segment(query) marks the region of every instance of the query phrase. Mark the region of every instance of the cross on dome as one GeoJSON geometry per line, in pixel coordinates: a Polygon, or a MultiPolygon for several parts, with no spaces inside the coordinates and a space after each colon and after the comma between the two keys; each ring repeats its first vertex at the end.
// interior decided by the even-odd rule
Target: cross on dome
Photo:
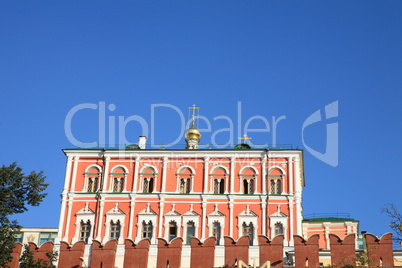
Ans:
{"type": "Polygon", "coordinates": [[[243,138],[237,138],[240,139],[244,140],[244,144],[247,144],[247,140],[253,139],[251,137],[247,137],[246,133],[245,135],[244,133],[243,138]]]}

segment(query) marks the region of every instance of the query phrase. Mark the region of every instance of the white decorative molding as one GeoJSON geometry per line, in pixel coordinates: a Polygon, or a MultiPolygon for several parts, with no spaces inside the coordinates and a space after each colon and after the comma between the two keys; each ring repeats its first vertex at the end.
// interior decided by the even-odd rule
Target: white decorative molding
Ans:
{"type": "Polygon", "coordinates": [[[253,240],[252,244],[254,245],[258,245],[258,236],[259,232],[258,225],[258,217],[257,213],[256,213],[251,210],[250,211],[249,205],[246,205],[246,209],[237,215],[238,221],[238,237],[240,237],[244,235],[242,234],[243,228],[243,223],[247,224],[248,225],[251,223],[253,227],[253,240]]]}
{"type": "Polygon", "coordinates": [[[150,204],[148,203],[145,209],[138,213],[137,234],[137,236],[136,241],[140,241],[143,237],[142,236],[142,228],[143,222],[147,223],[151,222],[152,224],[152,233],[151,242],[152,244],[156,244],[156,235],[157,220],[158,214],[154,211],[151,208],[150,204]]]}
{"type": "Polygon", "coordinates": [[[284,214],[286,213],[281,212],[281,205],[278,205],[277,207],[277,211],[273,213],[269,216],[270,220],[270,225],[271,235],[270,239],[273,239],[275,235],[274,231],[275,229],[275,224],[279,223],[282,224],[283,229],[283,233],[285,237],[285,241],[288,241],[287,233],[287,229],[288,215],[284,214]]]}
{"type": "Polygon", "coordinates": [[[115,223],[120,222],[120,227],[121,225],[120,232],[120,236],[118,240],[119,245],[124,243],[124,237],[123,232],[125,224],[125,213],[118,207],[118,203],[115,203],[115,207],[110,210],[106,213],[106,218],[105,227],[106,225],[105,235],[102,240],[105,244],[108,240],[109,242],[110,232],[110,224],[111,222],[115,223]]]}
{"type": "Polygon", "coordinates": [[[218,243],[219,245],[223,245],[224,241],[225,220],[226,215],[219,211],[218,208],[218,204],[215,204],[215,210],[209,214],[207,215],[208,223],[208,227],[209,231],[208,235],[209,237],[213,236],[213,226],[214,222],[218,222],[221,228],[220,233],[221,234],[218,243]]]}
{"type": "Polygon", "coordinates": [[[182,215],[182,219],[183,225],[182,224],[183,230],[183,239],[184,243],[186,243],[187,231],[187,223],[191,221],[194,222],[195,232],[197,238],[198,236],[198,232],[200,224],[200,217],[201,217],[198,213],[193,210],[193,204],[190,204],[190,208],[189,211],[188,211],[182,215]]]}
{"type": "MultiPolygon", "coordinates": [[[[91,225],[90,234],[92,234],[94,226],[94,222],[95,214],[89,207],[88,201],[83,208],[76,213],[76,224],[75,222],[76,228],[75,234],[74,236],[71,243],[73,244],[78,241],[79,241],[81,222],[85,223],[89,221],[91,225]]],[[[89,235],[88,242],[88,244],[92,244],[92,235],[89,235]]]]}

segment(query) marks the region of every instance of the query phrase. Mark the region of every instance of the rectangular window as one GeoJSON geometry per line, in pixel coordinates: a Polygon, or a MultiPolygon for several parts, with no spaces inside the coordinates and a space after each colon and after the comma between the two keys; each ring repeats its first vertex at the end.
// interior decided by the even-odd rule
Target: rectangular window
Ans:
{"type": "Polygon", "coordinates": [[[216,245],[219,245],[219,241],[221,236],[221,231],[220,224],[217,222],[215,222],[213,226],[213,231],[212,235],[215,236],[216,240],[216,245]]]}
{"type": "Polygon", "coordinates": [[[183,177],[180,181],[180,193],[190,193],[190,180],[189,178],[185,179],[185,177],[183,180],[183,177]]]}
{"type": "Polygon", "coordinates": [[[283,233],[283,225],[279,223],[278,223],[276,224],[275,225],[275,235],[282,235],[283,233]]]}
{"type": "Polygon", "coordinates": [[[143,222],[142,234],[142,238],[147,238],[151,239],[152,237],[152,224],[151,222],[147,223],[143,222]]]}
{"type": "Polygon", "coordinates": [[[245,236],[249,236],[249,245],[253,245],[253,225],[251,224],[249,225],[243,224],[243,235],[245,236]]]}
{"type": "Polygon", "coordinates": [[[190,238],[195,236],[195,230],[194,221],[193,223],[192,221],[187,223],[187,232],[186,243],[189,244],[190,244],[190,238]]]}
{"type": "Polygon", "coordinates": [[[274,180],[272,179],[270,182],[270,190],[271,194],[276,194],[276,191],[275,193],[276,189],[276,184],[274,180]]]}
{"type": "Polygon", "coordinates": [[[219,187],[220,185],[218,180],[216,178],[214,181],[214,193],[217,194],[219,193],[219,187]]]}
{"type": "Polygon", "coordinates": [[[177,227],[176,222],[172,222],[170,223],[169,224],[169,241],[170,241],[177,237],[177,227]]]}
{"type": "Polygon", "coordinates": [[[22,243],[23,237],[23,233],[17,233],[19,234],[15,234],[16,242],[18,242],[22,243]]]}
{"type": "Polygon", "coordinates": [[[98,177],[88,177],[88,183],[87,192],[96,192],[98,188],[98,177]]]}
{"type": "Polygon", "coordinates": [[[88,240],[90,236],[91,226],[90,222],[89,221],[85,223],[83,222],[81,222],[80,231],[80,239],[81,241],[85,241],[85,243],[88,243],[88,240]]]}
{"type": "Polygon", "coordinates": [[[57,233],[53,232],[41,232],[39,238],[39,245],[41,245],[46,242],[49,241],[50,241],[54,242],[56,237],[57,237],[57,233]]]}
{"type": "Polygon", "coordinates": [[[120,224],[118,221],[117,223],[111,222],[110,229],[110,240],[114,239],[118,240],[120,236],[120,232],[121,228],[120,224]]]}

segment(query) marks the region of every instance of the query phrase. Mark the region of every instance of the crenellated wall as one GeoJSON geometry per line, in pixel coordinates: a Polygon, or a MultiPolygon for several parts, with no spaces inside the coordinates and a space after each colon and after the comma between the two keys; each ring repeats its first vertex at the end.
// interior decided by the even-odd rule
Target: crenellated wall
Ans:
{"type": "MultiPolygon", "coordinates": [[[[104,245],[94,240],[91,246],[87,246],[81,241],[71,245],[63,242],[59,245],[54,246],[52,242],[48,242],[38,248],[32,242],[30,246],[35,258],[46,258],[46,252],[59,248],[59,256],[58,267],[69,268],[86,266],[108,268],[140,268],[155,267],[148,261],[151,244],[149,239],[144,239],[136,243],[126,238],[124,246],[124,264],[119,265],[116,260],[118,244],[116,240],[111,240],[104,245]],[[88,263],[84,263],[81,259],[85,255],[90,257],[88,263]]],[[[320,252],[318,247],[319,235],[314,235],[306,239],[300,236],[294,235],[294,266],[284,265],[284,253],[283,236],[277,236],[271,241],[267,237],[259,235],[259,260],[261,265],[269,261],[272,267],[319,267],[320,252]]],[[[384,234],[381,238],[366,233],[367,257],[373,267],[379,266],[386,267],[394,267],[394,257],[392,247],[392,234],[384,234]]],[[[183,238],[178,237],[169,242],[162,238],[158,238],[156,268],[177,268],[182,267],[183,238]]],[[[356,265],[356,255],[360,253],[354,250],[354,235],[349,235],[342,240],[336,235],[330,233],[331,247],[331,259],[332,267],[342,267],[346,265],[356,265]]],[[[190,244],[191,248],[191,262],[189,267],[193,268],[202,267],[217,267],[223,265],[214,263],[214,257],[216,253],[216,237],[211,237],[202,242],[198,239],[193,237],[190,244]]],[[[226,236],[224,248],[225,264],[231,267],[240,261],[253,266],[252,260],[249,259],[252,248],[249,244],[249,236],[243,236],[238,241],[226,236]]],[[[15,259],[9,264],[11,268],[17,268],[22,245],[17,242],[13,254],[15,259]]]]}

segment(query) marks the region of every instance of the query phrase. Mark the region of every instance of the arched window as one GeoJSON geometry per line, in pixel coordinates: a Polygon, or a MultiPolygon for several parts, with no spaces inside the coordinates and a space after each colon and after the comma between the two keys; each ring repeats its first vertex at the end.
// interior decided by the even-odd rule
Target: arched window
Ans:
{"type": "Polygon", "coordinates": [[[179,192],[183,194],[187,194],[191,192],[191,185],[193,176],[192,172],[189,168],[185,168],[180,170],[180,173],[177,174],[179,181],[179,192]]]}
{"type": "Polygon", "coordinates": [[[217,221],[216,220],[213,224],[213,229],[212,233],[214,237],[215,235],[216,241],[216,245],[219,245],[219,243],[221,236],[221,227],[219,222],[217,221]]]}
{"type": "Polygon", "coordinates": [[[282,186],[283,174],[281,170],[277,168],[273,168],[275,169],[270,170],[269,174],[270,186],[270,194],[276,195],[280,195],[282,192],[282,186]]]}
{"type": "Polygon", "coordinates": [[[249,245],[253,245],[254,232],[254,228],[252,223],[251,223],[247,225],[246,223],[243,223],[243,236],[249,236],[249,245]]]}
{"type": "Polygon", "coordinates": [[[225,190],[225,184],[227,177],[227,175],[225,169],[219,167],[214,170],[213,169],[213,174],[211,174],[211,178],[213,179],[213,190],[214,194],[224,194],[225,190]]]}
{"type": "Polygon", "coordinates": [[[283,225],[280,223],[276,223],[275,226],[275,236],[279,235],[283,235],[284,234],[283,225]]]}
{"type": "Polygon", "coordinates": [[[169,221],[169,241],[170,241],[177,237],[177,225],[175,221],[171,221],[170,223],[169,221]]]}
{"type": "Polygon", "coordinates": [[[146,169],[141,175],[143,182],[143,193],[152,193],[154,190],[154,186],[155,174],[156,176],[155,171],[153,168],[150,167],[146,169]]]}
{"type": "Polygon", "coordinates": [[[257,176],[254,170],[250,168],[246,168],[239,177],[242,179],[243,185],[243,194],[254,194],[255,190],[255,180],[257,176]]]}
{"type": "Polygon", "coordinates": [[[110,240],[114,239],[118,240],[120,236],[121,228],[121,226],[120,221],[115,222],[111,221],[110,224],[110,234],[109,238],[110,240]]]}
{"type": "Polygon", "coordinates": [[[124,188],[124,184],[126,176],[125,170],[123,168],[119,167],[114,170],[112,174],[111,172],[111,177],[113,182],[112,189],[113,192],[123,192],[124,188]]]}
{"type": "Polygon", "coordinates": [[[186,244],[190,244],[190,238],[195,236],[195,225],[193,221],[189,221],[187,224],[187,231],[186,244]]]}
{"type": "Polygon", "coordinates": [[[89,220],[87,222],[81,221],[80,226],[80,235],[79,240],[84,241],[86,243],[88,243],[88,240],[90,236],[91,228],[91,224],[89,220]]]}
{"type": "Polygon", "coordinates": [[[101,175],[101,174],[98,168],[94,167],[91,167],[85,174],[85,175],[87,182],[87,192],[95,192],[98,190],[99,184],[99,179],[101,175]]]}
{"type": "Polygon", "coordinates": [[[149,221],[147,224],[144,220],[143,222],[142,225],[142,238],[147,238],[151,239],[153,235],[152,232],[153,228],[152,221],[149,221]]]}

